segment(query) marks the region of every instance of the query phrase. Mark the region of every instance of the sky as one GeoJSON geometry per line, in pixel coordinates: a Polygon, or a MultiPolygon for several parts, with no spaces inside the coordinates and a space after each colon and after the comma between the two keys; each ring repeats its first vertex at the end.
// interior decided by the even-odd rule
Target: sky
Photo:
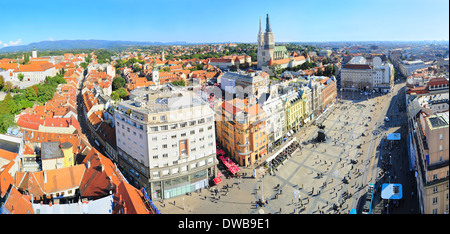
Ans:
{"type": "Polygon", "coordinates": [[[382,41],[449,40],[449,0],[280,0],[208,0],[48,0],[21,0],[19,5],[16,1],[6,1],[0,0],[0,11],[3,21],[0,32],[0,47],[16,45],[24,45],[34,42],[53,40],[65,40],[88,39],[163,42],[183,41],[191,43],[238,42],[256,43],[260,17],[264,30],[266,14],[269,14],[272,29],[276,42],[315,42],[338,41],[382,41]]]}

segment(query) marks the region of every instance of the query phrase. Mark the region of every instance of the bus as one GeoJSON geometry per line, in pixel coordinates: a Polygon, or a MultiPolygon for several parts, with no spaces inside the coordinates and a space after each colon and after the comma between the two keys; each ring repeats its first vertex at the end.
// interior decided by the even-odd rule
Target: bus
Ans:
{"type": "Polygon", "coordinates": [[[366,195],[366,200],[362,210],[362,214],[371,214],[372,210],[372,207],[374,195],[375,185],[373,183],[369,183],[368,187],[368,191],[366,195]]]}

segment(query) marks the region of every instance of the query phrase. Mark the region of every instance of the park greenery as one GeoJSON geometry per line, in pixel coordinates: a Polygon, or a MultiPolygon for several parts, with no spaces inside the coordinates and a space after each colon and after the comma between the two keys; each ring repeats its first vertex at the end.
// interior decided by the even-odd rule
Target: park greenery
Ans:
{"type": "Polygon", "coordinates": [[[5,89],[5,86],[2,87],[2,91],[7,92],[5,97],[0,103],[0,133],[5,133],[9,126],[16,126],[15,119],[15,115],[19,114],[23,110],[29,107],[31,108],[35,105],[44,105],[48,101],[52,99],[56,90],[58,84],[66,83],[63,77],[63,74],[59,74],[53,77],[46,77],[45,82],[31,86],[24,89],[5,89]]]}

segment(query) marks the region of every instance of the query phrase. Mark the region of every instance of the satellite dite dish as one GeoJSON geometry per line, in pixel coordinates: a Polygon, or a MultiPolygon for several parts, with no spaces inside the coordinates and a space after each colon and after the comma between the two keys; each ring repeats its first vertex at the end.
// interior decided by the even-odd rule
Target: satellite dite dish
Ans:
{"type": "Polygon", "coordinates": [[[379,57],[374,57],[373,60],[373,65],[376,66],[381,66],[382,62],[381,58],[379,57]]]}

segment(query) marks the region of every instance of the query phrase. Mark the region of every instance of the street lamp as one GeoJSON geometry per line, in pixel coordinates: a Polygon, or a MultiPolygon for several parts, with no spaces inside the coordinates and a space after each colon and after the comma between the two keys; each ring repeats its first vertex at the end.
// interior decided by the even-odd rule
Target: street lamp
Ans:
{"type": "MultiPolygon", "coordinates": [[[[264,182],[263,184],[264,180],[264,175],[261,179],[261,192],[262,202],[265,203],[263,190],[264,182]]],[[[264,172],[264,168],[262,167],[260,167],[260,174],[264,172]]]]}

